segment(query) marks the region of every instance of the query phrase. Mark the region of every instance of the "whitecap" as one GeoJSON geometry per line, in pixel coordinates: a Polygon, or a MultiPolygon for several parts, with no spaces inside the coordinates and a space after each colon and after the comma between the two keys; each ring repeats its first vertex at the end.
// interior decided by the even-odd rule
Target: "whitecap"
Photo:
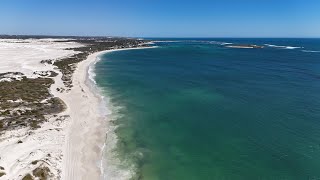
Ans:
{"type": "Polygon", "coordinates": [[[225,42],[213,41],[209,41],[210,44],[225,45],[230,45],[234,43],[225,42]]]}
{"type": "Polygon", "coordinates": [[[234,43],[223,42],[223,43],[220,44],[222,45],[230,45],[234,43]]]}
{"type": "Polygon", "coordinates": [[[285,49],[300,49],[304,47],[298,47],[290,46],[286,46],[285,49]]]}
{"type": "Polygon", "coordinates": [[[319,53],[320,51],[306,50],[302,50],[302,52],[313,53],[319,53]]]}
{"type": "Polygon", "coordinates": [[[282,46],[270,44],[264,44],[265,46],[277,48],[284,48],[288,46],[282,46]]]}
{"type": "Polygon", "coordinates": [[[263,44],[266,46],[274,48],[285,49],[300,49],[305,47],[301,47],[289,46],[284,46],[269,44],[263,44]]]}

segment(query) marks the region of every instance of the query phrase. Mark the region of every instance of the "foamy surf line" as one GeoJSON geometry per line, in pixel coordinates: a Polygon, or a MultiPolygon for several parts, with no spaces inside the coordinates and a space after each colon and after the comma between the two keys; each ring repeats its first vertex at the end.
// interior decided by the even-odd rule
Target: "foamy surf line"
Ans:
{"type": "Polygon", "coordinates": [[[289,46],[276,45],[270,44],[264,44],[264,45],[272,48],[287,49],[301,49],[305,47],[301,47],[289,46]]]}
{"type": "Polygon", "coordinates": [[[223,45],[231,45],[235,43],[226,42],[214,41],[208,41],[209,44],[213,44],[225,46],[223,45]]]}
{"type": "Polygon", "coordinates": [[[311,53],[320,53],[320,51],[308,50],[302,50],[302,52],[311,53]]]}
{"type": "Polygon", "coordinates": [[[96,75],[94,71],[94,67],[97,62],[100,61],[100,57],[98,56],[96,59],[96,61],[92,63],[93,64],[89,66],[88,71],[88,77],[93,84],[97,84],[96,83],[95,79],[96,75]]]}
{"type": "Polygon", "coordinates": [[[113,117],[115,113],[112,111],[115,109],[110,102],[110,98],[105,96],[102,89],[100,88],[95,80],[96,75],[95,71],[95,67],[98,62],[102,60],[102,56],[108,53],[114,52],[116,51],[133,50],[151,48],[155,48],[158,46],[153,46],[151,47],[125,48],[121,49],[108,50],[97,53],[96,58],[89,65],[87,72],[87,81],[86,83],[92,93],[93,92],[98,97],[100,101],[99,106],[99,111],[101,115],[106,122],[105,130],[106,130],[107,137],[104,143],[99,145],[101,153],[101,158],[96,163],[96,164],[100,170],[102,180],[103,179],[116,179],[123,180],[132,178],[135,174],[133,168],[126,169],[120,168],[121,162],[120,160],[116,158],[116,154],[114,152],[117,142],[117,137],[115,133],[116,126],[109,122],[112,120],[116,120],[116,117],[113,117]]]}

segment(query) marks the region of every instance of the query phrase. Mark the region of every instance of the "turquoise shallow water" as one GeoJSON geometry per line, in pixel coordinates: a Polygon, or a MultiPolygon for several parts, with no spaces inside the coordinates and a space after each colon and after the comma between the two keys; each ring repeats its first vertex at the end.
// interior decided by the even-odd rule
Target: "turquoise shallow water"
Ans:
{"type": "Polygon", "coordinates": [[[132,164],[136,167],[137,178],[149,180],[208,179],[320,179],[320,51],[320,39],[178,39],[178,42],[157,42],[158,48],[112,52],[103,56],[101,61],[96,64],[96,82],[110,99],[110,103],[117,108],[115,123],[119,126],[115,133],[120,137],[116,152],[125,165],[132,164]],[[253,44],[268,44],[287,47],[268,46],[263,49],[235,49],[223,47],[222,42],[253,44]]]}

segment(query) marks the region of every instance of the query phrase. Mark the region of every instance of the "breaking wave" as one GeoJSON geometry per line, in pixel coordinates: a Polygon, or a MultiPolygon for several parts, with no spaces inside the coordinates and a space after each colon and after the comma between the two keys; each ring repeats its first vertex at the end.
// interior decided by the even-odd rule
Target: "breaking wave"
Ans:
{"type": "Polygon", "coordinates": [[[301,47],[289,46],[284,46],[269,44],[263,44],[266,46],[274,48],[285,49],[301,49],[305,47],[301,47]]]}
{"type": "Polygon", "coordinates": [[[320,51],[306,50],[302,50],[302,52],[311,53],[319,53],[320,51]]]}

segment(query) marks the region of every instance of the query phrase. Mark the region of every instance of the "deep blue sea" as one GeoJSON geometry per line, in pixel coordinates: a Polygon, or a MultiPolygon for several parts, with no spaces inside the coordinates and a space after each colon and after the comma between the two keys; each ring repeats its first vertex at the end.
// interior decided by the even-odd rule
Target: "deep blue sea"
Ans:
{"type": "Polygon", "coordinates": [[[147,180],[281,180],[299,180],[320,179],[320,39],[153,39],[157,48],[118,51],[105,54],[95,67],[96,82],[110,100],[113,107],[119,107],[113,113],[117,127],[116,132],[119,139],[115,153],[124,165],[122,168],[133,166],[136,173],[136,179],[147,180]],[[231,48],[225,43],[264,45],[263,49],[241,49],[231,48]]]}

